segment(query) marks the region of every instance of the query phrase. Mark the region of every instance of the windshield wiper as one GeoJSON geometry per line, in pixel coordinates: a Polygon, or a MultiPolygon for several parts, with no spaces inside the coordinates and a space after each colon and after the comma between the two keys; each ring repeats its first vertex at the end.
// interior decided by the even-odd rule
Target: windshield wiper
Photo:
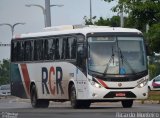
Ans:
{"type": "MultiPolygon", "coordinates": [[[[128,64],[128,66],[134,75],[135,73],[134,69],[133,69],[128,61],[123,55],[121,50],[119,46],[118,48],[120,55],[120,59],[122,60],[122,64],[123,66],[123,61],[127,66],[128,64]]],[[[120,67],[121,69],[121,66],[120,67]]]]}
{"type": "Polygon", "coordinates": [[[108,70],[110,64],[113,59],[113,65],[114,63],[114,57],[115,55],[113,49],[113,45],[112,47],[112,53],[110,58],[104,71],[103,76],[105,76],[108,70]]]}

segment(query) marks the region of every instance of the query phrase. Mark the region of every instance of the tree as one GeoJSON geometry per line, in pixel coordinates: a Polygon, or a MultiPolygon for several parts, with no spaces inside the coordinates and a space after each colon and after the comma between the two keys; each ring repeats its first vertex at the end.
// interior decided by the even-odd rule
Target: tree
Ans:
{"type": "MultiPolygon", "coordinates": [[[[119,0],[117,5],[111,9],[115,12],[120,12],[122,9],[123,6],[123,12],[127,13],[130,19],[130,20],[136,22],[132,25],[136,28],[142,31],[145,31],[145,28],[146,24],[152,25],[160,22],[160,0],[119,0]]],[[[110,2],[115,1],[113,0],[105,0],[103,1],[110,2]]]]}
{"type": "Polygon", "coordinates": [[[83,19],[85,20],[85,25],[93,25],[93,21],[91,21],[96,19],[96,16],[92,17],[92,19],[91,19],[86,16],[85,15],[83,19]]]}
{"type": "Polygon", "coordinates": [[[94,23],[95,25],[104,26],[118,27],[120,26],[120,20],[119,16],[114,16],[111,18],[104,19],[103,17],[98,18],[100,19],[96,21],[94,23]]]}
{"type": "Polygon", "coordinates": [[[9,64],[10,66],[9,60],[3,59],[3,61],[4,62],[0,63],[0,85],[4,84],[8,84],[9,82],[9,66],[10,68],[9,64]]]}
{"type": "Polygon", "coordinates": [[[92,25],[105,26],[118,27],[120,26],[120,20],[119,16],[114,16],[111,18],[106,18],[106,19],[102,17],[101,17],[93,23],[91,23],[89,19],[85,19],[85,25],[92,25]]]}
{"type": "Polygon", "coordinates": [[[109,19],[105,19],[102,17],[100,17],[99,20],[95,21],[94,24],[100,26],[109,26],[110,24],[110,20],[109,19]]]}
{"type": "Polygon", "coordinates": [[[84,18],[83,18],[85,21],[85,25],[93,25],[93,24],[89,18],[86,17],[88,16],[84,16],[84,18]]]}
{"type": "Polygon", "coordinates": [[[148,32],[147,38],[150,45],[149,45],[152,51],[155,52],[160,53],[160,23],[156,24],[155,24],[151,26],[148,32]]]}

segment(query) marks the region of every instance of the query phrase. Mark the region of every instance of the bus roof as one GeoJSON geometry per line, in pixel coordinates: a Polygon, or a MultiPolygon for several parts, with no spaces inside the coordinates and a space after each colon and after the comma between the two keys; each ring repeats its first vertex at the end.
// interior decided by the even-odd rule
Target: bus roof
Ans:
{"type": "Polygon", "coordinates": [[[74,25],[65,25],[63,26],[58,26],[47,28],[44,29],[44,31],[35,33],[30,33],[18,35],[16,35],[12,38],[16,39],[21,38],[36,37],[40,37],[59,35],[74,34],[80,33],[85,35],[89,33],[93,33],[98,32],[96,33],[100,32],[98,33],[102,32],[100,33],[107,32],[123,32],[136,33],[140,33],[138,34],[142,33],[140,31],[136,29],[126,28],[116,27],[102,26],[98,26],[92,25],[86,26],[82,25],[84,26],[77,25],[73,26],[74,25]]]}

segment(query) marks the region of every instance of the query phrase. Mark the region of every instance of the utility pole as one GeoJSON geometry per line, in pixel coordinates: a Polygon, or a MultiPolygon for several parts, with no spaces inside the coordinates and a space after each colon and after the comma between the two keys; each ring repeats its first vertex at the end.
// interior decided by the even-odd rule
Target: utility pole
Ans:
{"type": "Polygon", "coordinates": [[[46,27],[51,27],[51,18],[50,5],[50,0],[45,0],[45,4],[46,16],[46,27]]]}
{"type": "Polygon", "coordinates": [[[123,10],[123,3],[122,3],[120,11],[120,26],[123,27],[124,27],[124,23],[123,10]]]}
{"type": "Polygon", "coordinates": [[[92,24],[92,0],[90,0],[90,21],[92,24]]]}
{"type": "Polygon", "coordinates": [[[56,4],[50,5],[50,0],[45,0],[45,7],[42,6],[37,4],[27,4],[24,6],[28,7],[32,7],[33,6],[41,8],[41,9],[43,12],[44,17],[45,27],[51,27],[51,15],[50,8],[55,6],[60,7],[65,6],[63,5],[58,5],[56,4]]]}
{"type": "Polygon", "coordinates": [[[24,6],[29,7],[33,7],[31,6],[39,7],[43,12],[44,17],[45,27],[47,26],[46,19],[46,11],[44,7],[40,5],[36,4],[27,4],[24,6]]]}

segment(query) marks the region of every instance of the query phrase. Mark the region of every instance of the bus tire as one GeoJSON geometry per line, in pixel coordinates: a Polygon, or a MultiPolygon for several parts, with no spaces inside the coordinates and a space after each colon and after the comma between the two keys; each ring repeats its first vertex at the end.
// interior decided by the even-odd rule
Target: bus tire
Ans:
{"type": "Polygon", "coordinates": [[[37,99],[37,94],[36,87],[34,84],[31,89],[31,93],[30,91],[31,95],[31,98],[30,96],[32,107],[35,108],[47,108],[49,105],[49,101],[47,100],[41,100],[37,99]]]}
{"type": "Polygon", "coordinates": [[[131,108],[133,104],[133,100],[123,100],[122,102],[121,100],[123,108],[131,108]]]}
{"type": "Polygon", "coordinates": [[[75,108],[80,108],[80,101],[77,100],[76,91],[74,84],[72,84],[69,90],[70,90],[70,97],[71,107],[77,109],[75,108]]]}
{"type": "Polygon", "coordinates": [[[38,104],[39,108],[48,108],[49,104],[49,100],[38,100],[39,102],[39,106],[38,104]]]}
{"type": "Polygon", "coordinates": [[[81,102],[80,108],[89,108],[91,104],[91,102],[87,100],[83,100],[79,102],[81,102]]]}

